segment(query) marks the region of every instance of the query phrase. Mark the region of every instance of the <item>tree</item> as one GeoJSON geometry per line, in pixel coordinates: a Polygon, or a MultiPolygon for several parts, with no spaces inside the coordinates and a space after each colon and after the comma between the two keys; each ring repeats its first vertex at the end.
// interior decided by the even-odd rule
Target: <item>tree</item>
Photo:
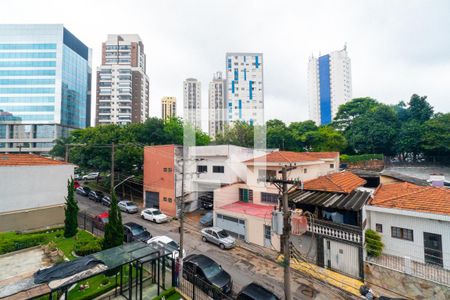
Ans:
{"type": "Polygon", "coordinates": [[[365,231],[365,243],[367,254],[368,256],[373,257],[379,257],[382,253],[383,247],[384,249],[384,244],[382,243],[380,233],[379,235],[376,231],[369,229],[365,231]]]}
{"type": "Polygon", "coordinates": [[[352,121],[361,116],[362,116],[376,108],[380,103],[376,100],[369,97],[363,98],[356,98],[344,104],[339,106],[337,114],[332,123],[335,128],[339,130],[344,131],[352,124],[352,121]]]}
{"type": "Polygon", "coordinates": [[[418,154],[422,152],[422,143],[424,131],[424,126],[416,120],[409,120],[411,121],[404,122],[401,126],[398,136],[396,140],[395,151],[403,158],[411,154],[414,159],[416,159],[418,154]]]}
{"type": "Polygon", "coordinates": [[[278,148],[282,150],[291,149],[293,145],[292,146],[292,137],[290,136],[290,132],[286,126],[285,123],[277,119],[273,119],[275,120],[270,120],[266,122],[266,138],[267,148],[278,148]]]}
{"type": "Polygon", "coordinates": [[[427,101],[427,96],[422,96],[422,97],[416,94],[413,94],[408,104],[409,106],[407,110],[408,110],[408,116],[410,120],[415,120],[419,122],[419,123],[423,123],[429,120],[433,115],[434,111],[433,112],[433,108],[427,101]]]}
{"type": "Polygon", "coordinates": [[[114,191],[111,194],[111,204],[109,212],[109,220],[105,227],[105,230],[103,244],[103,249],[107,249],[122,245],[124,240],[124,232],[120,210],[118,208],[118,204],[117,197],[114,191]]]}
{"type": "Polygon", "coordinates": [[[309,120],[302,122],[293,122],[289,124],[288,128],[291,141],[289,144],[290,148],[289,150],[294,151],[305,151],[310,145],[305,145],[305,139],[304,135],[308,132],[313,132],[319,130],[314,121],[309,120]]]}
{"type": "Polygon", "coordinates": [[[337,131],[330,126],[321,126],[318,130],[314,131],[310,131],[306,132],[303,136],[305,147],[308,151],[335,151],[340,152],[347,147],[347,142],[343,134],[337,131]]]}
{"type": "Polygon", "coordinates": [[[242,121],[237,121],[231,126],[225,126],[223,134],[219,134],[216,138],[215,143],[218,144],[230,144],[238,146],[247,147],[254,147],[254,126],[242,121]]]}
{"type": "Polygon", "coordinates": [[[68,182],[67,186],[68,192],[66,199],[65,215],[64,228],[64,237],[68,238],[76,235],[78,228],[78,213],[79,209],[76,201],[74,197],[74,181],[72,177],[68,182]]]}
{"type": "Polygon", "coordinates": [[[445,114],[437,114],[431,119],[424,124],[424,132],[423,139],[422,148],[425,154],[430,157],[438,157],[449,160],[450,154],[450,112],[445,114]]]}

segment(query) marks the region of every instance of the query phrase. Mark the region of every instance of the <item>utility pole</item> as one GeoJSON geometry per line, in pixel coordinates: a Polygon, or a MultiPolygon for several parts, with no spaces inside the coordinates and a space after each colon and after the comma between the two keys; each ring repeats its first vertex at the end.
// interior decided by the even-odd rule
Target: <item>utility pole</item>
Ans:
{"type": "Polygon", "coordinates": [[[283,166],[282,171],[282,198],[283,220],[283,233],[282,238],[283,248],[282,246],[284,264],[283,262],[284,270],[284,282],[285,300],[291,300],[292,298],[291,294],[290,273],[290,233],[291,229],[290,222],[290,211],[288,201],[288,189],[287,172],[287,168],[283,166]]]}
{"type": "Polygon", "coordinates": [[[113,194],[114,190],[114,171],[115,167],[114,163],[115,159],[114,160],[115,154],[115,146],[114,142],[112,142],[111,147],[111,172],[110,176],[111,184],[110,182],[111,188],[111,195],[113,194]]]}

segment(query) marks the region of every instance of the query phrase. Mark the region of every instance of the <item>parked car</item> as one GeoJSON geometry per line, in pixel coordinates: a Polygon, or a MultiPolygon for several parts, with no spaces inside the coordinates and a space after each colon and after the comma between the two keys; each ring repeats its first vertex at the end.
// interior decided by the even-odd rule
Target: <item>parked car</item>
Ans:
{"type": "Polygon", "coordinates": [[[205,227],[211,227],[213,224],[213,212],[211,211],[209,211],[200,218],[200,224],[205,227]]]}
{"type": "Polygon", "coordinates": [[[74,188],[75,190],[81,186],[79,182],[76,180],[74,180],[74,188]]]}
{"type": "Polygon", "coordinates": [[[280,300],[280,298],[267,289],[260,285],[256,283],[250,283],[250,284],[244,287],[238,294],[236,300],[280,300]]]}
{"type": "Polygon", "coordinates": [[[110,207],[111,203],[111,199],[110,196],[105,195],[102,199],[101,204],[105,206],[110,207]]]}
{"type": "Polygon", "coordinates": [[[82,196],[87,197],[88,197],[88,196],[90,192],[91,191],[89,187],[83,187],[81,186],[76,189],[76,193],[82,196]]]}
{"type": "Polygon", "coordinates": [[[221,298],[217,290],[224,294],[231,294],[233,282],[229,273],[226,272],[222,267],[209,257],[201,254],[192,254],[183,259],[183,277],[200,288],[212,298],[216,299],[221,298]]]}
{"type": "MultiPolygon", "coordinates": [[[[148,244],[155,243],[165,247],[167,250],[172,251],[172,258],[175,259],[179,257],[179,253],[180,247],[174,240],[167,236],[157,236],[152,238],[147,241],[148,244]]],[[[183,257],[185,257],[186,253],[184,249],[183,250],[183,257]]]]}
{"type": "Polygon", "coordinates": [[[162,213],[159,209],[155,208],[146,208],[148,209],[144,209],[141,213],[141,217],[146,220],[152,221],[159,224],[164,222],[168,222],[169,220],[168,216],[162,213]]]}
{"type": "Polygon", "coordinates": [[[89,194],[89,198],[90,200],[94,200],[96,202],[101,202],[103,197],[104,197],[104,194],[100,191],[91,191],[89,194]]]}
{"type": "Polygon", "coordinates": [[[104,212],[94,217],[94,225],[98,228],[102,230],[104,230],[105,226],[109,221],[109,212],[107,211],[104,212]]]}
{"type": "Polygon", "coordinates": [[[80,174],[76,173],[74,175],[74,180],[81,180],[82,178],[80,174]]]}
{"type": "Polygon", "coordinates": [[[126,200],[125,200],[118,202],[118,206],[120,210],[129,213],[136,213],[138,212],[138,208],[136,204],[134,202],[126,200]]]}
{"type": "Polygon", "coordinates": [[[132,222],[128,222],[123,225],[124,229],[124,241],[127,242],[140,241],[147,242],[152,236],[150,232],[144,227],[136,223],[132,222]]]}
{"type": "Polygon", "coordinates": [[[206,242],[208,241],[213,243],[217,245],[222,249],[230,249],[234,247],[235,247],[235,240],[236,239],[231,236],[224,230],[218,227],[209,227],[201,230],[202,238],[203,241],[206,242]]]}
{"type": "Polygon", "coordinates": [[[84,180],[93,180],[98,178],[99,176],[99,172],[92,172],[90,173],[82,176],[83,181],[84,180]]]}

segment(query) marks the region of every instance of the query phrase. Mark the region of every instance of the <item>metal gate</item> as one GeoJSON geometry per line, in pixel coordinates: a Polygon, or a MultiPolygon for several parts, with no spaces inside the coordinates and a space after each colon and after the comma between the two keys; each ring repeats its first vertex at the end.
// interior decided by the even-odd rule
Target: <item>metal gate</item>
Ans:
{"type": "Polygon", "coordinates": [[[148,208],[159,208],[159,193],[157,192],[152,192],[146,191],[145,194],[145,206],[148,208]]]}
{"type": "Polygon", "coordinates": [[[338,242],[332,240],[324,239],[324,265],[330,268],[341,272],[356,278],[360,277],[359,276],[359,254],[358,247],[343,243],[338,242]]]}
{"type": "Polygon", "coordinates": [[[246,220],[228,216],[222,214],[218,214],[217,213],[216,218],[215,226],[219,227],[226,230],[232,235],[238,238],[246,240],[246,230],[245,221],[246,220]]]}

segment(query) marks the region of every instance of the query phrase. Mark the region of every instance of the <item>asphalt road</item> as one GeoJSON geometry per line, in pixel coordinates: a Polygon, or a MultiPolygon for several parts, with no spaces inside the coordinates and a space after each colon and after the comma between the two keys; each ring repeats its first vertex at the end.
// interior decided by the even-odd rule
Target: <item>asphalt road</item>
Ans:
{"type": "MultiPolygon", "coordinates": [[[[185,223],[185,243],[184,247],[187,254],[197,253],[201,253],[210,257],[218,263],[232,276],[234,284],[233,289],[234,293],[238,292],[246,285],[252,282],[256,282],[275,292],[282,300],[283,296],[283,268],[277,264],[238,247],[230,250],[222,250],[212,244],[203,242],[198,232],[198,228],[185,223]]],[[[292,295],[294,300],[307,299],[348,299],[348,297],[343,297],[337,293],[335,289],[327,286],[321,283],[313,282],[291,270],[292,277],[291,284],[292,295]]],[[[169,223],[157,224],[141,219],[139,213],[135,214],[130,214],[122,213],[123,223],[132,221],[140,224],[147,228],[153,236],[164,235],[168,236],[177,241],[179,240],[178,225],[178,221],[172,221],[169,223]]],[[[108,208],[85,197],[76,194],[80,210],[94,216],[108,210],[108,208]]]]}

